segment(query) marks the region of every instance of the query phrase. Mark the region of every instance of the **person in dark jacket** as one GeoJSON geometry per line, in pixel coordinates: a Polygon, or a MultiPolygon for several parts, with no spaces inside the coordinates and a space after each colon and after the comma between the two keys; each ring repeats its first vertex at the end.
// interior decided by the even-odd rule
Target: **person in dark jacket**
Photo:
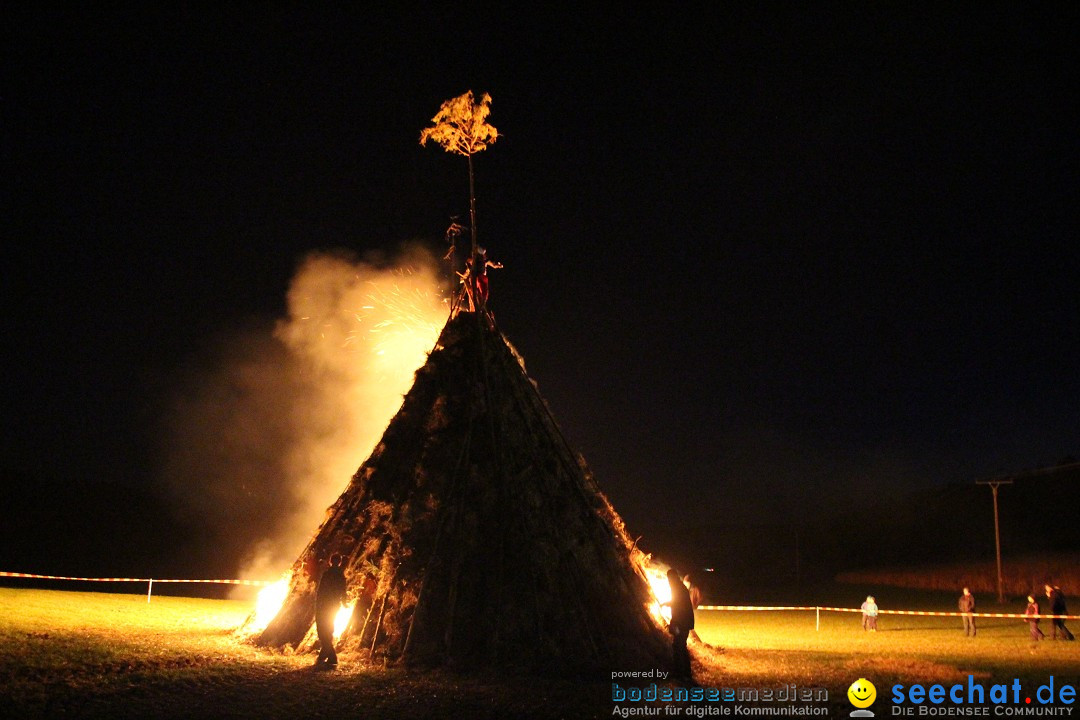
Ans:
{"type": "Polygon", "coordinates": [[[1025,610],[1025,616],[1029,617],[1026,621],[1029,625],[1030,635],[1032,640],[1036,642],[1045,638],[1043,631],[1039,627],[1040,620],[1038,616],[1040,613],[1040,607],[1032,594],[1027,597],[1028,604],[1025,610]]]}
{"type": "Polygon", "coordinates": [[[962,616],[965,634],[974,637],[976,634],[976,625],[974,616],[972,614],[975,609],[975,599],[968,588],[964,586],[962,594],[958,601],[958,606],[962,616]]]}
{"type": "MultiPolygon", "coordinates": [[[[1046,584],[1045,590],[1049,603],[1050,614],[1055,615],[1067,615],[1067,609],[1064,595],[1059,587],[1046,584]]],[[[1056,618],[1052,620],[1052,638],[1057,641],[1059,632],[1064,640],[1074,640],[1074,635],[1065,625],[1064,618],[1056,618]]]]}
{"type": "Polygon", "coordinates": [[[334,644],[334,621],[338,611],[345,599],[347,586],[342,565],[344,560],[339,552],[331,555],[329,567],[323,572],[316,589],[316,627],[320,645],[320,652],[314,668],[327,670],[336,668],[338,662],[334,644]]]}
{"type": "Polygon", "coordinates": [[[692,671],[690,658],[687,646],[687,640],[690,632],[694,627],[694,610],[689,591],[683,583],[678,573],[673,569],[669,569],[667,575],[672,597],[670,601],[663,604],[670,606],[672,615],[669,625],[669,631],[672,636],[673,668],[673,675],[677,680],[692,681],[692,671]]]}

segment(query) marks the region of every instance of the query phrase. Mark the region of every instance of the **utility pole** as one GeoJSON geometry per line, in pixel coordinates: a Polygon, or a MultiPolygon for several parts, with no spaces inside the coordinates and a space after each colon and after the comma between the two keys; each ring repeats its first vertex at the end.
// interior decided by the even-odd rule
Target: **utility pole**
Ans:
{"type": "Polygon", "coordinates": [[[998,504],[998,489],[1000,485],[1013,483],[1012,479],[997,479],[993,480],[976,481],[976,484],[989,485],[992,491],[993,501],[996,558],[997,572],[997,589],[998,603],[1003,605],[1004,601],[1000,536],[998,504]]]}
{"type": "Polygon", "coordinates": [[[1076,470],[1080,469],[1080,463],[1073,458],[1069,458],[1058,465],[1033,469],[998,478],[976,481],[976,484],[991,486],[993,498],[997,571],[998,603],[1004,603],[1000,539],[998,504],[998,487],[1002,485],[1013,484],[1014,479],[1050,475],[1063,471],[1076,470]]]}

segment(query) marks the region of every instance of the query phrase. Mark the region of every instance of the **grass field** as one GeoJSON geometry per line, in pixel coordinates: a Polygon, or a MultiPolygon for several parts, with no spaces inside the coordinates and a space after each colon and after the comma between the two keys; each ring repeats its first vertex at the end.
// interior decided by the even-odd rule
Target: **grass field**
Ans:
{"type": "MultiPolygon", "coordinates": [[[[309,668],[312,658],[265,651],[239,642],[233,633],[250,611],[251,603],[156,596],[148,605],[145,596],[0,588],[0,717],[242,717],[246,718],[349,717],[571,718],[611,716],[610,678],[535,678],[456,675],[369,667],[345,654],[337,673],[313,673],[309,668]]],[[[1018,677],[1026,688],[1035,688],[1053,675],[1056,683],[1080,684],[1080,643],[1046,642],[1032,647],[1023,622],[985,619],[976,639],[965,638],[956,619],[882,616],[879,633],[863,633],[857,615],[822,614],[821,630],[815,630],[814,612],[698,612],[698,634],[723,651],[698,655],[695,670],[699,684],[716,687],[771,687],[789,684],[829,688],[833,716],[847,717],[846,689],[857,677],[871,678],[883,698],[893,683],[962,683],[970,673],[988,685],[1018,677]]],[[[903,608],[950,609],[950,597],[907,592],[903,608]]],[[[878,700],[879,717],[887,712],[887,702],[878,700]]]]}

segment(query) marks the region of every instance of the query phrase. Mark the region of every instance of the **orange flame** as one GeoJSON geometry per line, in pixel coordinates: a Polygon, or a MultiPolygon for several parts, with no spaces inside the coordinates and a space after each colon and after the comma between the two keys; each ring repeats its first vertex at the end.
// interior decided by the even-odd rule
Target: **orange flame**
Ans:
{"type": "Polygon", "coordinates": [[[283,577],[273,584],[263,588],[258,594],[253,618],[249,627],[256,632],[263,630],[273,619],[278,613],[283,605],[288,593],[290,574],[286,573],[283,577]]]}
{"type": "Polygon", "coordinates": [[[651,590],[654,600],[649,607],[650,612],[657,621],[664,625],[670,622],[671,616],[671,607],[663,604],[670,602],[672,598],[670,585],[666,575],[666,571],[647,562],[643,568],[651,590]]]}
{"type": "Polygon", "coordinates": [[[335,641],[339,638],[347,627],[352,615],[355,604],[341,607],[335,616],[334,624],[333,637],[335,641]]]}

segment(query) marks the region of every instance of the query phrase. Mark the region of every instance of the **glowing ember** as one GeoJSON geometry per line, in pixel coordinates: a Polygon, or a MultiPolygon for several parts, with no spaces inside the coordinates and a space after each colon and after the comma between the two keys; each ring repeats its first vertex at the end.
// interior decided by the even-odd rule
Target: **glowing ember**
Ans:
{"type": "Polygon", "coordinates": [[[336,641],[339,638],[346,628],[352,615],[354,605],[349,605],[341,608],[335,616],[333,636],[336,641]]]}
{"type": "Polygon", "coordinates": [[[288,573],[277,582],[264,588],[259,593],[257,597],[254,618],[251,625],[252,629],[256,631],[264,629],[279,612],[288,594],[289,582],[288,573]]]}

